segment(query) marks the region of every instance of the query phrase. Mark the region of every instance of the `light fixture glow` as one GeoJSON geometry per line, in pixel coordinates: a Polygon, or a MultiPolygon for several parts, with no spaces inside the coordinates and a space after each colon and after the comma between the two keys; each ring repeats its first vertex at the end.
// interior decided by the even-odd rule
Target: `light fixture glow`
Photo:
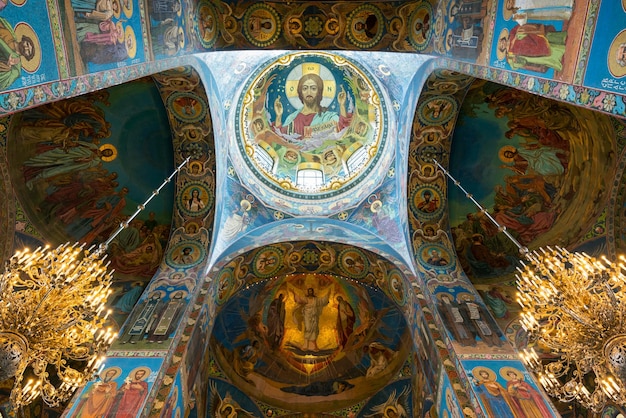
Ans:
{"type": "Polygon", "coordinates": [[[47,406],[56,407],[70,398],[76,389],[95,377],[105,358],[105,353],[117,334],[105,326],[110,310],[106,310],[106,301],[111,292],[112,271],[108,271],[105,252],[111,242],[145,207],[189,160],[187,157],[174,171],[126,221],[100,246],[85,249],[85,245],[65,243],[55,248],[39,248],[32,252],[27,249],[17,252],[6,262],[4,271],[0,277],[0,381],[13,379],[10,401],[16,409],[28,405],[40,395],[47,406]]]}
{"type": "Polygon", "coordinates": [[[517,269],[518,302],[521,306],[520,323],[529,336],[529,345],[539,346],[550,356],[539,356],[533,347],[522,350],[519,357],[535,375],[548,394],[564,402],[576,401],[586,408],[599,413],[610,403],[626,406],[626,275],[626,258],[621,256],[618,263],[613,263],[603,256],[598,259],[581,252],[572,253],[560,247],[546,247],[529,252],[475,200],[444,167],[432,160],[498,228],[516,245],[525,261],[517,269]]]}

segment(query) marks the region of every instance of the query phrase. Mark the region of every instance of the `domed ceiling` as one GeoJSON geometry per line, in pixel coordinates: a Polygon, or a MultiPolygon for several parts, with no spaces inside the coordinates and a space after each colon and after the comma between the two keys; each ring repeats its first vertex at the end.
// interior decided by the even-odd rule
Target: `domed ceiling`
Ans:
{"type": "Polygon", "coordinates": [[[210,265],[228,254],[234,254],[282,240],[333,240],[376,249],[379,253],[399,260],[409,266],[413,265],[408,247],[405,201],[402,184],[406,168],[397,163],[408,144],[409,131],[398,132],[397,118],[412,116],[417,96],[412,90],[413,81],[420,77],[415,71],[428,58],[408,55],[398,62],[391,54],[350,52],[333,53],[315,52],[249,51],[244,54],[221,53],[219,62],[208,54],[202,58],[211,75],[208,82],[214,89],[214,103],[224,119],[215,123],[216,136],[227,138],[216,151],[218,164],[225,166],[224,175],[217,185],[216,237],[213,242],[210,265]]]}
{"type": "Polygon", "coordinates": [[[392,160],[394,148],[387,137],[388,112],[386,96],[367,70],[352,60],[334,54],[310,52],[284,55],[263,64],[249,77],[239,98],[237,107],[236,152],[231,153],[235,167],[246,167],[255,179],[255,194],[272,206],[294,215],[310,213],[310,208],[296,203],[316,201],[316,214],[331,214],[359,202],[370,189],[356,187],[365,182],[375,185],[380,182],[392,160]]]}

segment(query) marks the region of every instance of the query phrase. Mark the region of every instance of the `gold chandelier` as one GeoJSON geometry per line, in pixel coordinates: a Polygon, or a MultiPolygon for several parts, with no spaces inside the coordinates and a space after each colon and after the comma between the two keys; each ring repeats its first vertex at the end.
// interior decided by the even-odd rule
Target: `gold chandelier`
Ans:
{"type": "Polygon", "coordinates": [[[523,350],[520,357],[534,373],[549,394],[565,402],[577,401],[587,408],[599,413],[610,402],[626,406],[626,278],[623,273],[626,259],[622,256],[618,265],[605,258],[597,259],[583,253],[571,253],[564,249],[549,247],[527,254],[528,262],[517,276],[518,301],[522,307],[521,323],[533,343],[552,354],[551,358],[541,359],[533,347],[523,350]]]}
{"type": "Polygon", "coordinates": [[[529,338],[529,345],[539,346],[546,355],[540,356],[532,346],[523,350],[520,354],[521,359],[536,376],[548,394],[564,402],[576,401],[593,412],[601,412],[609,402],[626,407],[626,277],[623,273],[626,269],[626,258],[621,256],[617,265],[603,256],[599,260],[584,253],[572,253],[560,247],[547,247],[531,252],[523,246],[476,201],[445,168],[433,159],[434,163],[452,180],[492,223],[516,245],[525,261],[517,269],[518,302],[522,308],[520,321],[529,338]]]}
{"type": "Polygon", "coordinates": [[[81,246],[64,244],[56,248],[18,252],[7,261],[0,283],[0,380],[15,378],[10,402],[16,406],[28,405],[40,394],[48,405],[57,406],[71,395],[75,389],[88,381],[100,365],[104,353],[114,338],[112,330],[103,328],[108,314],[105,310],[105,304],[110,292],[112,274],[108,272],[98,251],[83,250],[81,246]],[[28,368],[30,372],[30,378],[24,378],[28,368]]]}
{"type": "Polygon", "coordinates": [[[14,379],[10,399],[11,403],[18,408],[29,404],[40,395],[47,405],[55,407],[69,399],[76,389],[95,377],[104,359],[104,354],[117,335],[104,325],[111,310],[106,310],[106,301],[111,292],[112,271],[108,271],[105,251],[114,238],[131,222],[189,160],[187,157],[174,171],[128,219],[102,244],[85,250],[84,245],[65,243],[53,249],[40,247],[32,253],[28,249],[19,251],[6,261],[4,273],[0,276],[0,381],[14,379]]]}

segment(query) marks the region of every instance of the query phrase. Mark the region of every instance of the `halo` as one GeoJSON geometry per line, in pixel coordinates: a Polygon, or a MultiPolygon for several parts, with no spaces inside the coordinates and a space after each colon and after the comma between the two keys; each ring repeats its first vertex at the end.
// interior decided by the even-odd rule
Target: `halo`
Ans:
{"type": "Polygon", "coordinates": [[[37,35],[31,26],[24,22],[20,22],[15,26],[14,31],[16,40],[21,41],[22,37],[25,36],[29,37],[33,43],[34,54],[32,59],[28,60],[24,57],[20,55],[22,69],[29,73],[34,73],[39,69],[42,59],[41,48],[39,40],[37,35]]]}
{"type": "Polygon", "coordinates": [[[190,199],[192,195],[193,197],[193,192],[196,191],[198,192],[198,197],[199,199],[202,193],[202,190],[198,187],[192,187],[189,192],[190,194],[190,199]]]}
{"type": "Polygon", "coordinates": [[[98,376],[99,376],[101,380],[107,373],[107,371],[112,370],[113,370],[116,372],[114,376],[110,379],[113,380],[120,376],[122,372],[122,370],[121,368],[117,366],[112,366],[114,367],[110,367],[106,368],[100,372],[98,376]]]}
{"type": "Polygon", "coordinates": [[[501,377],[508,381],[512,379],[507,374],[513,372],[516,376],[518,380],[524,380],[524,376],[523,372],[519,370],[509,366],[505,366],[505,367],[500,368],[499,373],[501,377]]]}
{"type": "Polygon", "coordinates": [[[122,21],[118,21],[115,25],[118,32],[118,37],[117,39],[118,43],[123,43],[124,41],[125,32],[124,30],[122,21]]]}
{"type": "Polygon", "coordinates": [[[506,55],[506,51],[503,52],[498,49],[498,45],[499,41],[502,37],[505,37],[508,45],[509,37],[509,30],[505,28],[500,32],[500,34],[495,42],[496,44],[496,53],[497,59],[501,61],[505,59],[506,55]]]}
{"type": "Polygon", "coordinates": [[[454,294],[449,293],[445,292],[440,292],[435,295],[437,299],[441,301],[443,296],[449,297],[451,301],[454,301],[455,299],[454,294]]]}
{"type": "Polygon", "coordinates": [[[182,49],[184,48],[185,44],[185,40],[184,31],[182,27],[179,27],[178,32],[178,40],[179,48],[182,49]]]}
{"type": "Polygon", "coordinates": [[[434,173],[435,173],[435,168],[433,164],[425,163],[426,164],[422,164],[422,169],[421,171],[424,176],[425,174],[426,168],[430,168],[431,170],[431,174],[434,173]]]}
{"type": "Polygon", "coordinates": [[[421,30],[417,31],[415,28],[415,24],[418,18],[421,24],[423,24],[424,18],[428,15],[430,19],[430,14],[428,8],[424,7],[420,7],[414,13],[410,22],[411,26],[411,34],[413,39],[419,44],[426,43],[429,39],[428,35],[424,36],[423,35],[421,30]]]}
{"type": "Polygon", "coordinates": [[[501,161],[507,163],[513,162],[514,158],[515,157],[506,157],[505,154],[506,151],[516,152],[517,150],[514,146],[510,145],[505,145],[499,150],[498,155],[501,161]]]}
{"type": "Polygon", "coordinates": [[[188,292],[184,290],[180,289],[176,289],[171,292],[169,296],[170,296],[170,300],[172,299],[173,295],[177,293],[181,293],[183,294],[182,298],[185,298],[188,294],[188,292]]]}
{"type": "Polygon", "coordinates": [[[460,292],[456,294],[456,298],[457,302],[461,302],[464,298],[468,296],[470,297],[472,302],[475,300],[475,299],[471,293],[467,292],[460,292]]]}
{"type": "Polygon", "coordinates": [[[382,207],[382,203],[380,200],[376,200],[371,204],[370,209],[373,213],[376,213],[380,211],[382,207]]]}
{"type": "Polygon", "coordinates": [[[112,152],[112,156],[102,156],[100,157],[102,161],[109,162],[115,160],[118,154],[117,150],[115,146],[111,144],[104,144],[98,148],[101,153],[105,150],[109,148],[112,152]]]}
{"type": "Polygon", "coordinates": [[[626,28],[616,35],[611,44],[607,56],[608,68],[611,75],[618,78],[622,77],[626,75],[626,66],[622,66],[618,64],[616,55],[619,48],[621,44],[626,44],[626,28]]]}
{"type": "MultiPolygon", "coordinates": [[[[448,17],[449,23],[453,23],[455,19],[455,17],[456,16],[452,15],[452,9],[456,4],[458,8],[458,6],[457,1],[454,0],[450,2],[449,7],[447,11],[447,15],[448,17]]],[[[439,20],[438,18],[437,20],[439,20]]]]}
{"type": "Polygon", "coordinates": [[[203,170],[203,164],[198,161],[194,161],[189,164],[190,170],[190,172],[193,172],[193,168],[197,166],[199,168],[198,172],[201,173],[203,170]]]}
{"type": "Polygon", "coordinates": [[[334,35],[338,33],[339,29],[339,22],[334,18],[329,18],[331,19],[327,19],[325,25],[325,29],[329,34],[334,35]],[[335,28],[332,28],[331,26],[332,22],[336,24],[335,28]]]}
{"type": "Polygon", "coordinates": [[[283,164],[288,164],[292,166],[299,164],[302,158],[299,152],[295,149],[291,148],[286,148],[286,147],[279,150],[281,159],[283,164]],[[285,159],[285,156],[288,151],[291,151],[296,154],[296,160],[292,162],[289,161],[285,159]]]}
{"type": "Polygon", "coordinates": [[[124,13],[125,16],[130,19],[133,13],[133,0],[120,0],[122,5],[122,9],[124,13]]]}
{"type": "Polygon", "coordinates": [[[482,371],[484,371],[488,373],[490,381],[491,380],[495,382],[497,378],[496,375],[494,371],[486,367],[482,366],[478,366],[473,369],[472,370],[472,374],[477,380],[481,381],[484,379],[478,374],[482,371]]]}
{"type": "Polygon", "coordinates": [[[185,230],[189,229],[191,226],[195,226],[196,227],[196,231],[199,231],[200,229],[200,227],[198,223],[196,222],[190,222],[185,225],[185,230]]]}
{"type": "Polygon", "coordinates": [[[509,20],[510,20],[514,12],[515,11],[511,8],[506,7],[507,0],[504,0],[503,3],[503,7],[502,11],[504,20],[508,21],[509,20]]]}
{"type": "Polygon", "coordinates": [[[240,201],[240,207],[244,209],[246,212],[250,210],[251,208],[251,204],[248,200],[244,199],[240,201]]]}
{"type": "Polygon", "coordinates": [[[120,0],[113,0],[111,1],[112,5],[113,14],[116,19],[119,19],[121,16],[121,9],[122,7],[120,3],[120,0]],[[114,4],[118,5],[116,6],[118,7],[113,7],[114,4]]]}
{"type": "Polygon", "coordinates": [[[150,291],[148,297],[149,299],[152,295],[157,294],[158,294],[160,299],[164,297],[166,294],[167,293],[163,290],[153,290],[155,291],[150,291]]]}
{"type": "Polygon", "coordinates": [[[124,39],[125,42],[128,55],[131,59],[135,57],[137,50],[137,44],[135,34],[133,29],[131,26],[127,26],[125,30],[125,34],[124,39]],[[131,45],[129,49],[128,45],[129,41],[133,43],[131,45]]]}
{"type": "MultiPolygon", "coordinates": [[[[338,161],[340,160],[340,156],[337,150],[333,147],[331,148],[327,148],[321,153],[323,157],[329,152],[333,154],[337,160],[338,161]]],[[[322,157],[324,164],[326,164],[325,160],[322,157]]]]}
{"type": "Polygon", "coordinates": [[[300,109],[303,105],[298,96],[298,83],[302,76],[306,74],[316,74],[322,78],[323,82],[323,94],[321,102],[321,107],[328,107],[335,97],[337,87],[335,78],[329,69],[325,66],[319,63],[311,62],[299,64],[290,71],[285,82],[285,93],[292,106],[296,109],[300,109]]]}
{"type": "Polygon", "coordinates": [[[129,377],[134,380],[134,376],[137,371],[143,370],[146,372],[143,378],[140,379],[143,380],[145,379],[151,374],[152,370],[146,366],[141,366],[134,369],[129,373],[129,377]]]}

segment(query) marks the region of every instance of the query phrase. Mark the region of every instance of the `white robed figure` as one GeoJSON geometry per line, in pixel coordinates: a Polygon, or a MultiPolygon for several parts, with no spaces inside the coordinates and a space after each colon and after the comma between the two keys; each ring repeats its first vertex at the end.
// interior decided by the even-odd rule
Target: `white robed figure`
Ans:
{"type": "Polygon", "coordinates": [[[316,296],[313,288],[308,288],[306,296],[303,297],[297,294],[292,290],[294,301],[299,305],[294,312],[294,318],[298,324],[300,331],[303,327],[305,345],[302,349],[309,351],[318,351],[317,340],[319,333],[319,320],[324,307],[329,304],[330,296],[330,292],[321,297],[316,296]]]}

